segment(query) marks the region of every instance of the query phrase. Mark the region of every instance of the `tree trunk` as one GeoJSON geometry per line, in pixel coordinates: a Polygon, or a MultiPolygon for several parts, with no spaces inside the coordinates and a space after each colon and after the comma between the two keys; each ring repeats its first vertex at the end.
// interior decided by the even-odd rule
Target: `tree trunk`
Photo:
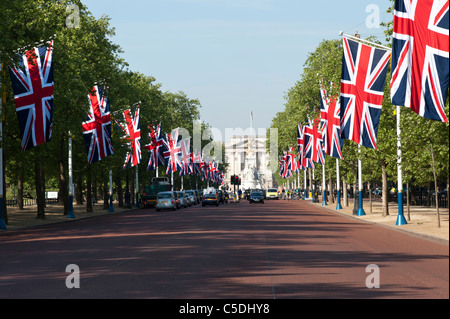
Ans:
{"type": "Polygon", "coordinates": [[[109,183],[105,182],[103,184],[103,209],[108,210],[109,208],[109,197],[108,188],[108,184],[109,183]]]}
{"type": "Polygon", "coordinates": [[[23,210],[24,208],[23,198],[24,184],[23,185],[24,174],[23,165],[21,165],[20,169],[19,167],[18,178],[18,187],[17,202],[19,210],[23,210]]]}
{"type": "Polygon", "coordinates": [[[88,166],[87,168],[86,191],[86,212],[90,213],[93,212],[92,199],[92,185],[91,170],[91,166],[88,166]]]}
{"type": "Polygon", "coordinates": [[[83,188],[82,175],[80,171],[77,175],[76,180],[77,181],[76,184],[75,196],[77,205],[82,205],[83,203],[83,188]]]}
{"type": "Polygon", "coordinates": [[[38,155],[35,155],[34,163],[35,179],[36,194],[37,212],[37,219],[45,219],[45,183],[44,168],[38,155]]]}
{"type": "Polygon", "coordinates": [[[387,178],[387,165],[384,161],[381,165],[382,171],[382,214],[383,216],[387,216],[389,215],[389,211],[388,196],[389,192],[387,178]]]}
{"type": "Polygon", "coordinates": [[[407,190],[406,194],[407,200],[406,198],[407,204],[407,217],[409,222],[410,220],[410,201],[409,182],[407,182],[407,190]]]}
{"type": "Polygon", "coordinates": [[[438,198],[437,181],[436,170],[434,154],[433,148],[433,144],[431,142],[430,144],[430,149],[432,160],[432,164],[434,180],[435,196],[436,207],[437,223],[438,228],[441,228],[440,216],[438,198]]]}
{"type": "Polygon", "coordinates": [[[121,173],[118,173],[116,176],[117,193],[118,199],[118,207],[122,207],[124,206],[123,195],[123,190],[121,177],[121,173]]]}
{"type": "Polygon", "coordinates": [[[349,205],[348,201],[348,197],[347,184],[345,176],[344,175],[342,179],[343,183],[343,201],[344,207],[348,207],[349,205]]]}

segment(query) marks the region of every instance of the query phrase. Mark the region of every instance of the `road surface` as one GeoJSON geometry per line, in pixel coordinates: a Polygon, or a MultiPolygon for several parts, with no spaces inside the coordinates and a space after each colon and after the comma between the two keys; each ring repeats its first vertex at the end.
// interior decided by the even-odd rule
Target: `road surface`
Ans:
{"type": "Polygon", "coordinates": [[[360,299],[383,298],[449,298],[449,255],[448,244],[436,242],[381,226],[361,222],[304,201],[285,201],[279,200],[256,204],[242,203],[203,207],[198,206],[176,211],[156,213],[154,209],[139,209],[71,222],[55,224],[25,230],[0,232],[0,298],[54,299],[91,298],[103,298],[214,299],[254,299],[333,298],[360,299]],[[79,288],[67,288],[76,284],[79,277],[79,288]],[[378,279],[379,288],[367,288],[376,284],[378,279]],[[66,267],[75,264],[78,269],[66,267]]]}

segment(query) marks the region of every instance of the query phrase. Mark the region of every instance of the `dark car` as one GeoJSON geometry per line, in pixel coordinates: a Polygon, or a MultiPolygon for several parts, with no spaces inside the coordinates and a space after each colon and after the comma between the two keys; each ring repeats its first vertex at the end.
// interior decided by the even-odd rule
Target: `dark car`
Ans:
{"type": "Polygon", "coordinates": [[[214,205],[218,206],[219,205],[219,201],[218,194],[216,193],[211,193],[203,195],[202,200],[202,205],[203,207],[206,205],[214,205]]]}
{"type": "Polygon", "coordinates": [[[262,192],[253,192],[251,193],[249,198],[250,204],[253,203],[260,203],[264,204],[264,197],[262,192]]]}

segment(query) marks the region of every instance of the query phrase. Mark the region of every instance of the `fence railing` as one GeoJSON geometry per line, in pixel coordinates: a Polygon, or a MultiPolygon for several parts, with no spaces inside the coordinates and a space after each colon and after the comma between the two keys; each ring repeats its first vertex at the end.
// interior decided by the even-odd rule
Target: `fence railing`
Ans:
{"type": "MultiPolygon", "coordinates": [[[[26,207],[36,205],[36,199],[24,198],[23,201],[23,206],[26,207]]],[[[9,207],[18,207],[18,200],[16,199],[12,199],[10,200],[6,200],[6,206],[9,207]]],[[[58,199],[46,199],[45,202],[47,204],[58,204],[58,199]]]]}

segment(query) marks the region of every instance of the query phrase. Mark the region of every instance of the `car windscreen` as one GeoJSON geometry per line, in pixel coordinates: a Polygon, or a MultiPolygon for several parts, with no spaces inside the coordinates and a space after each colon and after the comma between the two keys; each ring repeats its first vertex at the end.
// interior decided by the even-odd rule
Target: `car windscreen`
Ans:
{"type": "Polygon", "coordinates": [[[262,193],[251,193],[251,197],[257,197],[255,198],[262,197],[262,193]]]}
{"type": "Polygon", "coordinates": [[[203,197],[214,198],[217,196],[214,194],[207,194],[203,197]]]}
{"type": "Polygon", "coordinates": [[[163,194],[158,194],[158,198],[161,199],[171,199],[172,197],[173,196],[169,193],[161,193],[163,194]]]}
{"type": "Polygon", "coordinates": [[[268,189],[268,192],[277,192],[277,189],[268,189]]]}

